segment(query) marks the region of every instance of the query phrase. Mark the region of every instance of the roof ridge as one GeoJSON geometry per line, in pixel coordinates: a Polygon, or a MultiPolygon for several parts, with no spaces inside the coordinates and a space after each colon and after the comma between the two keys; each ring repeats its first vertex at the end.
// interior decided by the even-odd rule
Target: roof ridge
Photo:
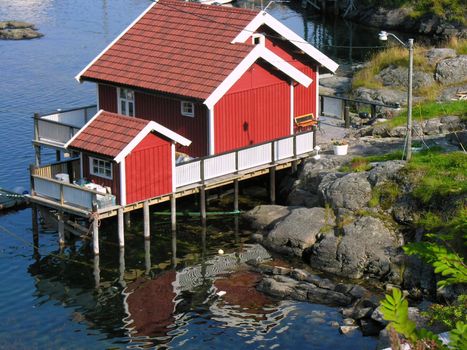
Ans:
{"type": "Polygon", "coordinates": [[[238,13],[249,14],[254,13],[258,13],[261,11],[254,9],[242,8],[223,6],[218,6],[205,4],[194,1],[172,0],[158,0],[156,6],[162,3],[166,2],[181,5],[188,7],[194,7],[198,8],[204,6],[215,6],[216,10],[218,11],[225,12],[238,13]]]}

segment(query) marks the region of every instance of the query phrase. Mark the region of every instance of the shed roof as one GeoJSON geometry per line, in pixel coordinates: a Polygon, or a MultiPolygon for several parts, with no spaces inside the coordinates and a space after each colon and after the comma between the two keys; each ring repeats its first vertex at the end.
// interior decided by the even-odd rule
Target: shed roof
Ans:
{"type": "Polygon", "coordinates": [[[65,147],[93,153],[103,155],[119,162],[130,153],[132,149],[138,145],[147,134],[154,131],[168,138],[185,146],[189,145],[192,142],[157,123],[153,121],[126,116],[101,110],[72,138],[68,141],[65,147]]]}

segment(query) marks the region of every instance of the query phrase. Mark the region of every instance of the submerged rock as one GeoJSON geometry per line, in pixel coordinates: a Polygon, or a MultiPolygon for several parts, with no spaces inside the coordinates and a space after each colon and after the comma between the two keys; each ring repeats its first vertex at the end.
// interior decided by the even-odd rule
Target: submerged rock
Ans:
{"type": "Polygon", "coordinates": [[[291,209],[287,207],[278,205],[260,205],[243,214],[243,216],[246,220],[250,222],[251,226],[256,229],[262,230],[275,223],[279,220],[290,214],[291,209]]]}
{"type": "Polygon", "coordinates": [[[33,24],[27,22],[19,21],[0,21],[0,39],[7,40],[13,40],[32,39],[41,37],[44,35],[37,31],[33,24]]]}

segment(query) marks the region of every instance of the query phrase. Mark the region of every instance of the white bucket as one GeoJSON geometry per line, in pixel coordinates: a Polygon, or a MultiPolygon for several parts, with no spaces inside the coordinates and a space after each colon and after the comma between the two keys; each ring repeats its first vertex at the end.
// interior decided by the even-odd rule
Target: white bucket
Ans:
{"type": "Polygon", "coordinates": [[[334,154],[337,155],[346,155],[348,151],[348,144],[344,144],[346,145],[333,145],[334,154]]]}

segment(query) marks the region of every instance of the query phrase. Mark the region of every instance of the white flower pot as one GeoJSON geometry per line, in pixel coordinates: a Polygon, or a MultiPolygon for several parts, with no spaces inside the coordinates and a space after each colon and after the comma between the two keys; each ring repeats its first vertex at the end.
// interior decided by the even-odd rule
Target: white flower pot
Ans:
{"type": "Polygon", "coordinates": [[[346,145],[333,145],[334,154],[337,155],[346,155],[348,151],[348,144],[344,144],[346,145]]]}

